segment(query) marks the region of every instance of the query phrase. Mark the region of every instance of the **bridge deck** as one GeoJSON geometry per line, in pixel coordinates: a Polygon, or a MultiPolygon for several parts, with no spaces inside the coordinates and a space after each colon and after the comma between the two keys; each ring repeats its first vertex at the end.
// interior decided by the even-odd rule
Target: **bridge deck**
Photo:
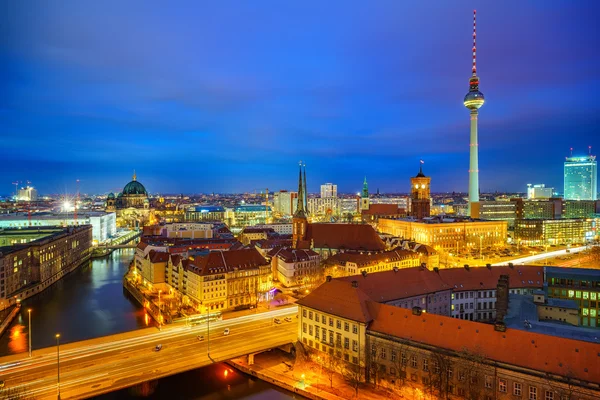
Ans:
{"type": "MultiPolygon", "coordinates": [[[[162,331],[149,329],[64,345],[60,349],[60,393],[62,399],[89,397],[131,386],[145,381],[175,374],[244,355],[274,348],[294,342],[297,337],[297,318],[291,323],[276,325],[272,322],[273,318],[295,315],[298,308],[293,307],[211,323],[209,333],[206,325],[193,327],[179,326],[164,327],[162,331]],[[158,352],[152,351],[157,344],[162,344],[162,350],[158,352]],[[228,327],[231,331],[230,336],[224,336],[223,331],[228,327]],[[196,335],[204,335],[205,341],[198,341],[196,335]],[[207,352],[210,344],[210,358],[207,352]]],[[[57,395],[57,377],[56,348],[47,348],[34,351],[34,357],[30,359],[24,354],[0,358],[0,369],[7,388],[18,390],[27,397],[55,399],[57,395]]]]}

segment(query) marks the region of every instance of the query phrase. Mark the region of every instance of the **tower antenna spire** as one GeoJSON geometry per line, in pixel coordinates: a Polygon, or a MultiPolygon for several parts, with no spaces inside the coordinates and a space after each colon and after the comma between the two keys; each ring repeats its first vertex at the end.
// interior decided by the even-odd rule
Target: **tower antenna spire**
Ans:
{"type": "Polygon", "coordinates": [[[472,75],[473,77],[477,76],[476,61],[476,10],[474,10],[473,13],[473,43],[472,54],[473,58],[472,63],[473,61],[472,70],[472,75]]]}

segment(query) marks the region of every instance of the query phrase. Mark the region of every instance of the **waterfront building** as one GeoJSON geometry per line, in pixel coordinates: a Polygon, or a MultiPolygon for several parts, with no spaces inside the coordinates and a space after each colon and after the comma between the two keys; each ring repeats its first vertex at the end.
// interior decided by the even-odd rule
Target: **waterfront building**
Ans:
{"type": "MultiPolygon", "coordinates": [[[[299,308],[298,338],[308,351],[324,359],[335,357],[353,371],[357,371],[359,379],[393,388],[401,387],[408,382],[425,392],[442,397],[448,395],[466,398],[502,398],[512,396],[521,397],[528,392],[530,398],[560,399],[565,397],[589,400],[599,397],[600,370],[588,367],[596,363],[597,344],[507,328],[502,323],[484,324],[430,313],[417,306],[405,309],[375,301],[363,288],[364,283],[359,275],[352,280],[329,279],[322,285],[297,303],[299,308]]],[[[374,291],[378,300],[380,292],[374,291]]]]}
{"type": "Polygon", "coordinates": [[[91,256],[92,244],[92,228],[89,224],[74,227],[34,228],[6,229],[0,230],[0,242],[11,242],[10,236],[16,234],[21,242],[8,246],[0,247],[0,299],[0,303],[5,307],[15,303],[16,299],[22,300],[40,292],[60,279],[85,261],[91,256]],[[22,237],[28,230],[36,238],[30,241],[22,237]]]}
{"type": "Polygon", "coordinates": [[[596,156],[590,155],[583,157],[567,157],[564,163],[564,199],[569,200],[597,200],[597,165],[596,156]]]}
{"type": "Polygon", "coordinates": [[[553,197],[553,188],[546,188],[544,184],[537,184],[533,185],[531,184],[527,184],[527,199],[530,200],[548,199],[553,197]]]}
{"type": "Polygon", "coordinates": [[[38,199],[38,194],[37,190],[33,187],[29,185],[20,189],[19,188],[18,194],[16,198],[17,201],[25,201],[30,202],[39,200],[38,199]]]}
{"type": "Polygon", "coordinates": [[[562,244],[583,244],[595,239],[596,234],[595,227],[596,222],[592,219],[517,219],[515,223],[514,238],[517,243],[530,246],[540,246],[562,244]]]}
{"type": "Polygon", "coordinates": [[[308,249],[294,249],[287,247],[279,247],[271,250],[268,255],[272,263],[273,278],[281,283],[284,287],[294,287],[300,289],[309,289],[322,283],[323,277],[321,262],[321,257],[315,251],[308,249]]]}
{"type": "Polygon", "coordinates": [[[208,205],[204,206],[193,206],[186,209],[185,216],[185,221],[195,222],[198,221],[216,221],[225,222],[225,208],[221,206],[213,206],[208,205]]]}
{"type": "Polygon", "coordinates": [[[116,223],[116,215],[114,212],[92,211],[78,211],[77,216],[73,213],[54,213],[50,212],[30,213],[32,214],[24,213],[0,214],[0,228],[15,228],[44,227],[92,225],[92,237],[95,244],[102,243],[110,239],[116,235],[117,224],[116,223]]]}
{"type": "Polygon", "coordinates": [[[479,218],[478,211],[478,204],[480,195],[479,190],[478,147],[478,110],[484,103],[484,95],[479,90],[479,79],[477,75],[476,64],[476,26],[475,21],[476,15],[474,11],[473,38],[473,45],[472,52],[473,56],[472,71],[472,75],[469,81],[469,91],[464,98],[464,104],[470,111],[470,152],[469,175],[469,191],[468,195],[469,203],[469,216],[472,218],[479,218]]]}
{"type": "Polygon", "coordinates": [[[489,247],[487,246],[502,247],[507,243],[507,221],[488,221],[454,218],[446,218],[437,216],[417,220],[408,218],[404,219],[380,219],[378,226],[379,232],[410,240],[431,246],[437,251],[443,250],[456,252],[470,248],[489,247]]]}
{"type": "Polygon", "coordinates": [[[545,275],[548,297],[550,298],[571,300],[575,301],[579,308],[580,325],[586,327],[600,327],[600,270],[575,268],[545,267],[545,275]]]}
{"type": "Polygon", "coordinates": [[[321,198],[337,198],[337,185],[335,185],[331,183],[327,183],[320,186],[320,194],[321,198]]]}
{"type": "Polygon", "coordinates": [[[416,219],[422,219],[430,216],[431,199],[430,188],[431,178],[424,175],[422,169],[423,162],[421,161],[419,173],[416,176],[411,178],[411,209],[409,215],[416,219]]]}
{"type": "Polygon", "coordinates": [[[419,253],[413,251],[405,250],[399,249],[377,253],[339,253],[327,259],[328,270],[333,277],[341,277],[355,275],[364,273],[370,273],[394,270],[421,266],[419,253]]]}
{"type": "Polygon", "coordinates": [[[147,224],[152,224],[156,222],[153,214],[154,210],[150,206],[150,202],[148,194],[144,185],[137,181],[137,176],[135,170],[131,181],[126,184],[122,192],[115,196],[112,192],[107,196],[106,207],[106,212],[116,212],[117,220],[117,226],[125,226],[135,228],[139,228],[147,224]]]}

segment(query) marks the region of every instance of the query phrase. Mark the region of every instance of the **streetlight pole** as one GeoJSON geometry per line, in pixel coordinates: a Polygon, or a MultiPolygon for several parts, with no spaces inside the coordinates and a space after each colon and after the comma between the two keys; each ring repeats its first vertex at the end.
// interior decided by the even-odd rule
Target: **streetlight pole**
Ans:
{"type": "Polygon", "coordinates": [[[161,294],[162,290],[159,289],[158,294],[158,300],[159,318],[159,330],[161,330],[162,321],[161,304],[161,294]]]}
{"type": "Polygon", "coordinates": [[[32,309],[30,307],[28,310],[29,323],[28,327],[29,331],[28,342],[29,340],[29,357],[32,357],[32,338],[31,319],[31,313],[32,309]]]}
{"type": "Polygon", "coordinates": [[[206,307],[207,311],[207,343],[208,347],[207,354],[210,355],[210,317],[209,310],[208,306],[206,307]]]}
{"type": "Polygon", "coordinates": [[[60,400],[60,361],[59,342],[60,335],[58,332],[55,336],[57,345],[57,398],[60,400]]]}
{"type": "Polygon", "coordinates": [[[482,236],[479,236],[480,242],[480,248],[479,246],[480,254],[480,259],[482,259],[482,236]]]}

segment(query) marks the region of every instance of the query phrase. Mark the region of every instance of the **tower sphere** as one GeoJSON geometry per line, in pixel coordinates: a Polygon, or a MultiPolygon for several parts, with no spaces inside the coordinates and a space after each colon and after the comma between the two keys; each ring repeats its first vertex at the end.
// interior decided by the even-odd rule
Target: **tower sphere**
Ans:
{"type": "Polygon", "coordinates": [[[478,90],[474,91],[471,91],[466,94],[464,98],[464,106],[470,109],[478,109],[483,105],[485,100],[484,97],[483,93],[482,93],[478,90]]]}

